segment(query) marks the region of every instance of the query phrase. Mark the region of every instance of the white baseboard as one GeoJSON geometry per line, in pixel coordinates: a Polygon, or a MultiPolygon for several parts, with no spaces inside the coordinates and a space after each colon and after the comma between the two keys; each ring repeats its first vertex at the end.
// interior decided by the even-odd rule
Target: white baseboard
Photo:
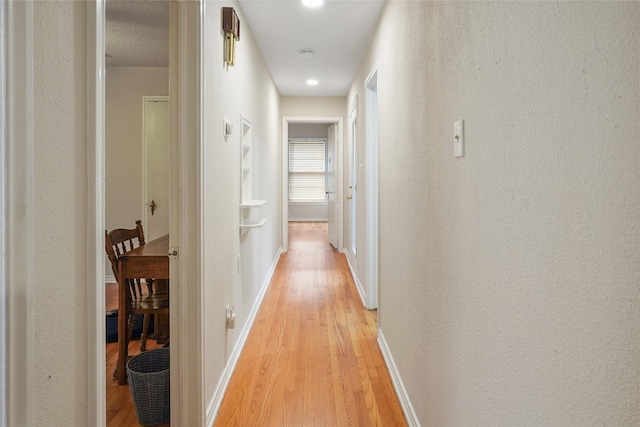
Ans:
{"type": "Polygon", "coordinates": [[[410,427],[420,427],[420,423],[418,419],[400,375],[384,336],[380,328],[378,331],[378,343],[390,373],[392,382],[401,404],[406,419],[410,427]]]}
{"type": "Polygon", "coordinates": [[[291,218],[291,217],[287,220],[290,222],[327,222],[329,218],[325,217],[307,217],[301,218],[303,217],[297,218],[291,218]]]}
{"type": "Polygon", "coordinates": [[[116,279],[114,275],[105,275],[105,283],[117,283],[116,279]]]}
{"type": "Polygon", "coordinates": [[[219,410],[228,385],[239,358],[262,302],[270,283],[283,250],[280,248],[268,272],[259,292],[246,322],[240,334],[222,374],[212,398],[207,408],[206,417],[206,426],[212,427],[219,410]]]}
{"type": "Polygon", "coordinates": [[[345,253],[345,254],[350,271],[358,292],[360,296],[363,306],[367,307],[366,306],[365,297],[365,293],[361,283],[351,263],[351,258],[350,260],[349,253],[345,250],[347,249],[343,249],[343,253],[345,253]]]}

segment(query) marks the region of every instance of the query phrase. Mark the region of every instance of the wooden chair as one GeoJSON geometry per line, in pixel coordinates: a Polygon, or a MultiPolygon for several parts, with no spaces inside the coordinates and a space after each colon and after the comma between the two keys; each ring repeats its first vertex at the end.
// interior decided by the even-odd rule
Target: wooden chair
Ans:
{"type": "MultiPolygon", "coordinates": [[[[169,298],[168,291],[159,292],[154,290],[153,278],[139,278],[135,279],[127,279],[125,284],[118,284],[120,289],[124,289],[128,292],[126,312],[117,314],[127,316],[128,326],[128,332],[125,338],[127,347],[131,338],[137,315],[143,315],[143,327],[140,342],[140,350],[145,352],[150,320],[150,316],[154,315],[169,314],[169,298]],[[147,286],[146,292],[143,292],[143,284],[147,286]]],[[[135,229],[116,229],[110,232],[105,231],[105,246],[115,277],[118,278],[118,258],[123,254],[145,244],[143,228],[140,220],[137,220],[135,229]]],[[[120,361],[118,361],[115,372],[119,369],[120,361]]],[[[122,365],[126,364],[125,360],[122,365]]]]}

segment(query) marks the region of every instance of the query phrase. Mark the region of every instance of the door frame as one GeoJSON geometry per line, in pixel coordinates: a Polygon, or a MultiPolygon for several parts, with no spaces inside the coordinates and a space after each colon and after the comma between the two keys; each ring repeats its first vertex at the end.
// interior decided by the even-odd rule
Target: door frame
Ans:
{"type": "Polygon", "coordinates": [[[328,226],[328,237],[329,243],[337,249],[340,247],[338,243],[337,216],[337,210],[338,200],[336,194],[338,170],[337,167],[337,161],[332,160],[331,167],[331,172],[329,169],[329,159],[339,159],[337,151],[337,144],[339,139],[338,134],[338,126],[334,123],[327,128],[326,149],[326,155],[325,168],[326,170],[325,179],[327,207],[328,213],[327,212],[328,225],[330,225],[330,213],[331,203],[334,205],[334,210],[333,214],[334,222],[333,228],[328,226]],[[329,178],[330,174],[333,175],[333,184],[330,188],[329,184],[329,178]],[[332,157],[329,157],[329,149],[332,144],[332,157]],[[333,195],[333,202],[330,203],[331,195],[333,195]],[[333,137],[333,142],[331,145],[329,142],[333,137]],[[333,130],[333,135],[331,135],[331,130],[333,130]]]}
{"type": "MultiPolygon", "coordinates": [[[[170,246],[180,255],[172,257],[170,263],[172,284],[189,283],[190,286],[170,286],[170,297],[173,302],[170,317],[171,326],[174,331],[171,349],[171,425],[204,425],[204,405],[202,347],[185,344],[186,336],[191,337],[191,343],[202,343],[202,284],[201,239],[189,236],[200,236],[202,228],[202,173],[202,101],[201,97],[203,44],[202,35],[202,1],[175,0],[169,1],[170,17],[170,81],[176,92],[170,107],[170,143],[172,163],[170,170],[172,195],[170,229],[170,246]]],[[[87,245],[88,251],[87,282],[96,285],[88,287],[87,333],[88,349],[87,358],[88,398],[87,417],[89,425],[106,426],[105,316],[104,249],[105,205],[105,46],[105,0],[87,2],[87,128],[88,146],[87,150],[88,172],[87,221],[87,245]]]]}
{"type": "Polygon", "coordinates": [[[289,136],[288,127],[290,123],[332,123],[337,125],[338,129],[338,138],[336,142],[336,149],[337,163],[335,167],[337,171],[336,178],[336,224],[338,236],[338,248],[342,248],[343,232],[343,206],[341,202],[342,198],[343,168],[343,157],[342,153],[343,141],[343,117],[327,116],[283,116],[282,121],[282,199],[282,244],[283,252],[288,252],[288,196],[289,192],[288,179],[288,146],[289,136]]]}
{"type": "MultiPolygon", "coordinates": [[[[0,93],[4,94],[0,98],[0,273],[0,318],[7,319],[6,306],[6,294],[7,290],[6,281],[6,237],[5,233],[6,221],[6,187],[8,180],[8,175],[6,159],[6,113],[6,87],[6,68],[7,40],[5,31],[0,31],[0,93]]],[[[7,423],[7,404],[6,400],[7,380],[7,353],[6,340],[7,332],[6,321],[1,321],[0,326],[0,427],[5,427],[7,423]]],[[[6,24],[6,2],[0,2],[0,22],[4,28],[6,24]]]]}
{"type": "Polygon", "coordinates": [[[105,344],[106,340],[104,308],[105,304],[105,263],[104,246],[105,214],[105,76],[106,69],[105,60],[105,14],[106,0],[98,0],[87,4],[87,166],[88,189],[87,194],[87,283],[96,285],[87,287],[87,333],[88,353],[87,367],[88,395],[88,422],[98,426],[104,426],[106,422],[106,361],[105,344]]]}
{"type": "Polygon", "coordinates": [[[367,289],[365,305],[369,309],[378,308],[379,282],[379,267],[378,263],[379,251],[379,117],[378,84],[378,67],[376,63],[365,80],[365,121],[366,127],[365,132],[367,165],[366,176],[366,194],[367,240],[367,289]]]}

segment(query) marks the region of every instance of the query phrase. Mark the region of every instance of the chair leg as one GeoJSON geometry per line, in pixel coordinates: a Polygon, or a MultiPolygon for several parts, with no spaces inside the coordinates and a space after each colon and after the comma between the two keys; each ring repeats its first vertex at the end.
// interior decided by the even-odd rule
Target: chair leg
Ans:
{"type": "Polygon", "coordinates": [[[129,317],[128,326],[128,330],[127,337],[128,335],[127,344],[131,341],[136,320],[137,315],[132,314],[129,317]]]}
{"type": "Polygon", "coordinates": [[[147,340],[151,314],[144,314],[143,321],[143,325],[139,349],[140,347],[140,351],[146,351],[146,346],[147,340]]]}

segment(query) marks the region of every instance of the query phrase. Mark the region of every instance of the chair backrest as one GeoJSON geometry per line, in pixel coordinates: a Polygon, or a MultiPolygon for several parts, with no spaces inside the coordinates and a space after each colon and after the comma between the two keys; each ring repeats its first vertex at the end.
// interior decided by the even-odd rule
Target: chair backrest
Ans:
{"type": "MultiPolygon", "coordinates": [[[[132,229],[116,229],[109,232],[105,231],[105,247],[107,255],[111,263],[112,269],[116,278],[118,277],[118,260],[121,255],[127,252],[145,244],[143,228],[140,220],[136,220],[136,228],[132,229]]],[[[142,294],[141,289],[141,279],[132,279],[127,281],[127,287],[130,293],[130,298],[136,298],[142,294]]]]}

